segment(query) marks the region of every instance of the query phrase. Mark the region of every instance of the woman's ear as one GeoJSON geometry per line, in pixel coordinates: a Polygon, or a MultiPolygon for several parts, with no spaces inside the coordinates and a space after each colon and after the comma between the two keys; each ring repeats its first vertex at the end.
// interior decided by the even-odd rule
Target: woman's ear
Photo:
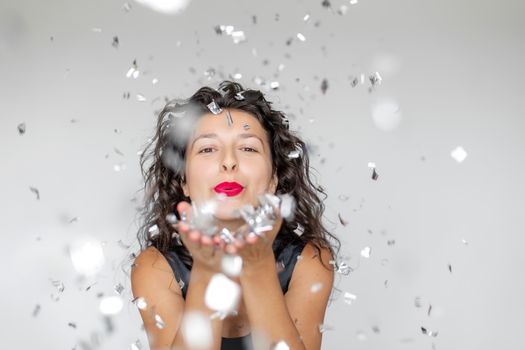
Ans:
{"type": "Polygon", "coordinates": [[[269,192],[275,195],[278,184],[278,178],[276,173],[274,173],[270,182],[269,187],[269,192]]]}
{"type": "Polygon", "coordinates": [[[188,197],[189,197],[189,189],[184,176],[182,176],[180,182],[182,188],[185,196],[188,197]]]}

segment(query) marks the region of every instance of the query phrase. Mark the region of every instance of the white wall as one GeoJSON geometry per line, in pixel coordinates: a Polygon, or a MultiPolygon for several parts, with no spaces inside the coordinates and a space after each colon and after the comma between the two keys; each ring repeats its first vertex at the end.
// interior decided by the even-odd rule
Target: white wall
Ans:
{"type": "Polygon", "coordinates": [[[523,236],[525,123],[523,106],[525,46],[524,3],[518,0],[472,1],[361,0],[355,6],[343,0],[331,0],[332,8],[324,8],[319,1],[192,1],[181,14],[166,15],[132,2],[129,13],[122,9],[124,1],[1,1],[0,6],[0,117],[2,241],[5,245],[0,260],[3,270],[0,320],[3,329],[2,348],[35,349],[125,349],[138,339],[148,348],[139,315],[131,301],[126,258],[136,247],[135,207],[139,204],[141,183],[137,154],[153,131],[155,110],[161,108],[163,97],[187,97],[204,83],[213,86],[229,74],[242,73],[241,83],[257,89],[256,77],[281,83],[278,90],[267,92],[276,105],[294,117],[290,123],[317,149],[312,162],[329,194],[326,216],[343,243],[342,252],[355,270],[349,276],[338,276],[337,289],[357,295],[355,303],[348,306],[340,295],[328,309],[323,349],[517,349],[525,346],[521,333],[525,321],[523,236]],[[80,236],[100,239],[107,260],[101,273],[89,279],[77,277],[67,250],[80,236]],[[112,320],[114,329],[110,332],[97,308],[102,296],[114,295],[114,285],[123,283],[124,310],[112,320]],[[374,123],[372,109],[389,99],[399,105],[400,124],[386,131],[374,123]],[[378,71],[384,80],[370,93],[368,81],[353,88],[349,77],[378,71]],[[232,38],[215,34],[215,25],[232,25],[246,33],[246,42],[234,44],[232,38]],[[449,153],[461,145],[469,156],[460,164],[449,153]],[[142,74],[136,79],[125,77],[135,58],[142,74]],[[376,162],[379,179],[373,182],[367,162],[376,162]],[[372,247],[369,260],[359,255],[364,246],[372,247]],[[422,334],[420,326],[439,333],[435,338],[422,334]],[[60,294],[50,280],[62,281],[65,288],[60,294]],[[324,78],[330,83],[325,95],[319,89],[324,78]],[[26,133],[20,136],[16,125],[26,123],[26,133]],[[217,73],[210,79],[204,72],[212,67],[217,73]],[[114,35],[119,37],[119,48],[111,47],[114,35]],[[338,213],[349,222],[347,226],[339,224],[338,213]],[[28,187],[39,188],[40,201],[28,187]],[[343,4],[348,7],[344,15],[336,13],[343,4]],[[307,38],[303,43],[295,35],[300,32],[307,38]],[[135,95],[142,94],[147,101],[138,102],[135,95]],[[133,247],[123,249],[118,240],[133,247]],[[414,306],[419,296],[422,307],[414,306]],[[130,91],[130,100],[121,98],[130,91]]]}

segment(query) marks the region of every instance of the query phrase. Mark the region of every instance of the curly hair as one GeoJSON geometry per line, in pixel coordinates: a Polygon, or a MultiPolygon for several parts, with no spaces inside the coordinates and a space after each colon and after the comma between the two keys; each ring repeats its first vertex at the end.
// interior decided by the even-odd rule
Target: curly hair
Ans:
{"type": "Polygon", "coordinates": [[[150,140],[140,157],[140,165],[144,183],[144,204],[139,213],[143,221],[137,235],[141,250],[153,245],[163,254],[173,249],[186,264],[192,265],[191,256],[186,248],[177,238],[172,227],[165,217],[173,212],[179,218],[175,205],[181,201],[191,201],[184,194],[182,187],[184,180],[184,164],[186,157],[186,148],[191,132],[181,132],[184,128],[180,124],[189,117],[197,118],[210,112],[207,105],[214,101],[218,106],[241,110],[249,113],[257,119],[267,133],[271,148],[273,174],[277,174],[278,180],[276,194],[290,194],[296,201],[295,211],[292,219],[284,221],[278,234],[280,241],[277,251],[283,249],[287,244],[300,241],[306,243],[311,242],[320,257],[320,248],[329,248],[333,258],[337,256],[340,245],[339,240],[326,229],[322,222],[324,207],[323,201],[327,196],[322,187],[314,184],[311,178],[308,151],[305,143],[289,129],[289,121],[282,112],[272,109],[271,102],[267,101],[262,92],[255,90],[246,90],[237,82],[223,81],[217,90],[209,87],[202,87],[187,100],[169,100],[158,116],[155,135],[150,140]],[[291,152],[299,153],[297,157],[290,157],[291,152]]]}

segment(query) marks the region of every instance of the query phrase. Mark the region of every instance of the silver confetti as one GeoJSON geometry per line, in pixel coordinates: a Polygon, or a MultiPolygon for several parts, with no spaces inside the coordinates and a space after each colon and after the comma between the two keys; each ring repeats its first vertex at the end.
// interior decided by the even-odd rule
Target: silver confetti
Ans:
{"type": "Polygon", "coordinates": [[[233,124],[233,120],[229,110],[226,110],[226,116],[227,124],[230,128],[233,124]]]}
{"type": "Polygon", "coordinates": [[[244,94],[243,96],[244,91],[239,91],[241,92],[237,92],[235,96],[233,97],[237,100],[241,101],[245,99],[244,94]]]}
{"type": "Polygon", "coordinates": [[[23,135],[25,133],[26,129],[26,124],[24,123],[20,123],[17,127],[19,134],[19,135],[23,135]]]}
{"type": "Polygon", "coordinates": [[[243,126],[244,130],[249,130],[250,129],[250,125],[248,124],[244,124],[243,126]]]}
{"type": "Polygon", "coordinates": [[[157,225],[155,224],[151,226],[148,230],[148,231],[150,235],[150,237],[153,237],[159,234],[160,232],[160,231],[157,225]]]}
{"type": "Polygon", "coordinates": [[[219,235],[220,239],[226,243],[226,244],[230,244],[234,242],[235,240],[235,239],[231,232],[226,228],[224,228],[220,231],[219,235]]]}
{"type": "Polygon", "coordinates": [[[323,285],[321,282],[316,282],[318,283],[313,284],[310,289],[311,294],[312,293],[316,293],[320,291],[322,289],[323,285]]]}
{"type": "Polygon", "coordinates": [[[121,295],[124,289],[125,289],[123,285],[121,283],[117,283],[119,284],[115,285],[114,290],[118,295],[121,295]]]}
{"type": "Polygon", "coordinates": [[[39,304],[37,304],[34,309],[32,315],[34,317],[36,317],[40,311],[41,307],[39,304]]]}
{"type": "Polygon", "coordinates": [[[31,192],[35,193],[37,201],[38,200],[40,199],[40,194],[38,189],[34,187],[30,187],[28,188],[32,191],[31,192]]]}
{"type": "Polygon", "coordinates": [[[141,344],[140,340],[136,340],[135,342],[131,344],[131,350],[141,350],[142,348],[142,342],[141,344]]]}
{"type": "Polygon", "coordinates": [[[338,213],[338,217],[340,222],[343,226],[347,226],[348,225],[348,221],[347,221],[344,219],[342,217],[340,213],[338,213]]]}
{"type": "Polygon", "coordinates": [[[421,327],[421,330],[424,335],[427,335],[433,337],[437,337],[438,333],[439,332],[427,330],[425,327],[421,327]]]}
{"type": "Polygon", "coordinates": [[[350,305],[356,300],[357,296],[351,293],[347,292],[345,292],[344,295],[344,302],[349,305],[350,305]]]}
{"type": "Polygon", "coordinates": [[[156,324],[157,328],[162,329],[165,327],[165,324],[160,316],[161,315],[156,314],[155,317],[156,324]]]}
{"type": "Polygon", "coordinates": [[[362,249],[360,254],[365,258],[369,258],[371,253],[371,248],[367,246],[368,247],[366,247],[362,249]]]}
{"type": "Polygon", "coordinates": [[[181,278],[178,282],[178,284],[181,290],[185,287],[185,283],[181,278]]]}
{"type": "Polygon", "coordinates": [[[212,114],[217,115],[221,113],[222,111],[222,110],[213,99],[207,106],[211,113],[214,113],[212,114]]]}
{"type": "Polygon", "coordinates": [[[142,297],[137,297],[132,301],[139,309],[144,310],[147,308],[147,304],[144,298],[142,297]]]}
{"type": "Polygon", "coordinates": [[[119,41],[118,36],[114,36],[113,38],[112,45],[114,48],[118,48],[119,44],[119,41]]]}

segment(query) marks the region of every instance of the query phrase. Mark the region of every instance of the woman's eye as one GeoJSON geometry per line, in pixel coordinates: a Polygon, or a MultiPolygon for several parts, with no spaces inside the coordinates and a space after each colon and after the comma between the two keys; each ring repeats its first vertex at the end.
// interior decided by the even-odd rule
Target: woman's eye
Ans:
{"type": "Polygon", "coordinates": [[[197,153],[211,153],[213,150],[213,148],[209,147],[207,147],[202,149],[197,153]]]}
{"type": "Polygon", "coordinates": [[[257,152],[257,150],[253,148],[249,147],[243,147],[242,149],[247,151],[250,152],[257,152]]]}

